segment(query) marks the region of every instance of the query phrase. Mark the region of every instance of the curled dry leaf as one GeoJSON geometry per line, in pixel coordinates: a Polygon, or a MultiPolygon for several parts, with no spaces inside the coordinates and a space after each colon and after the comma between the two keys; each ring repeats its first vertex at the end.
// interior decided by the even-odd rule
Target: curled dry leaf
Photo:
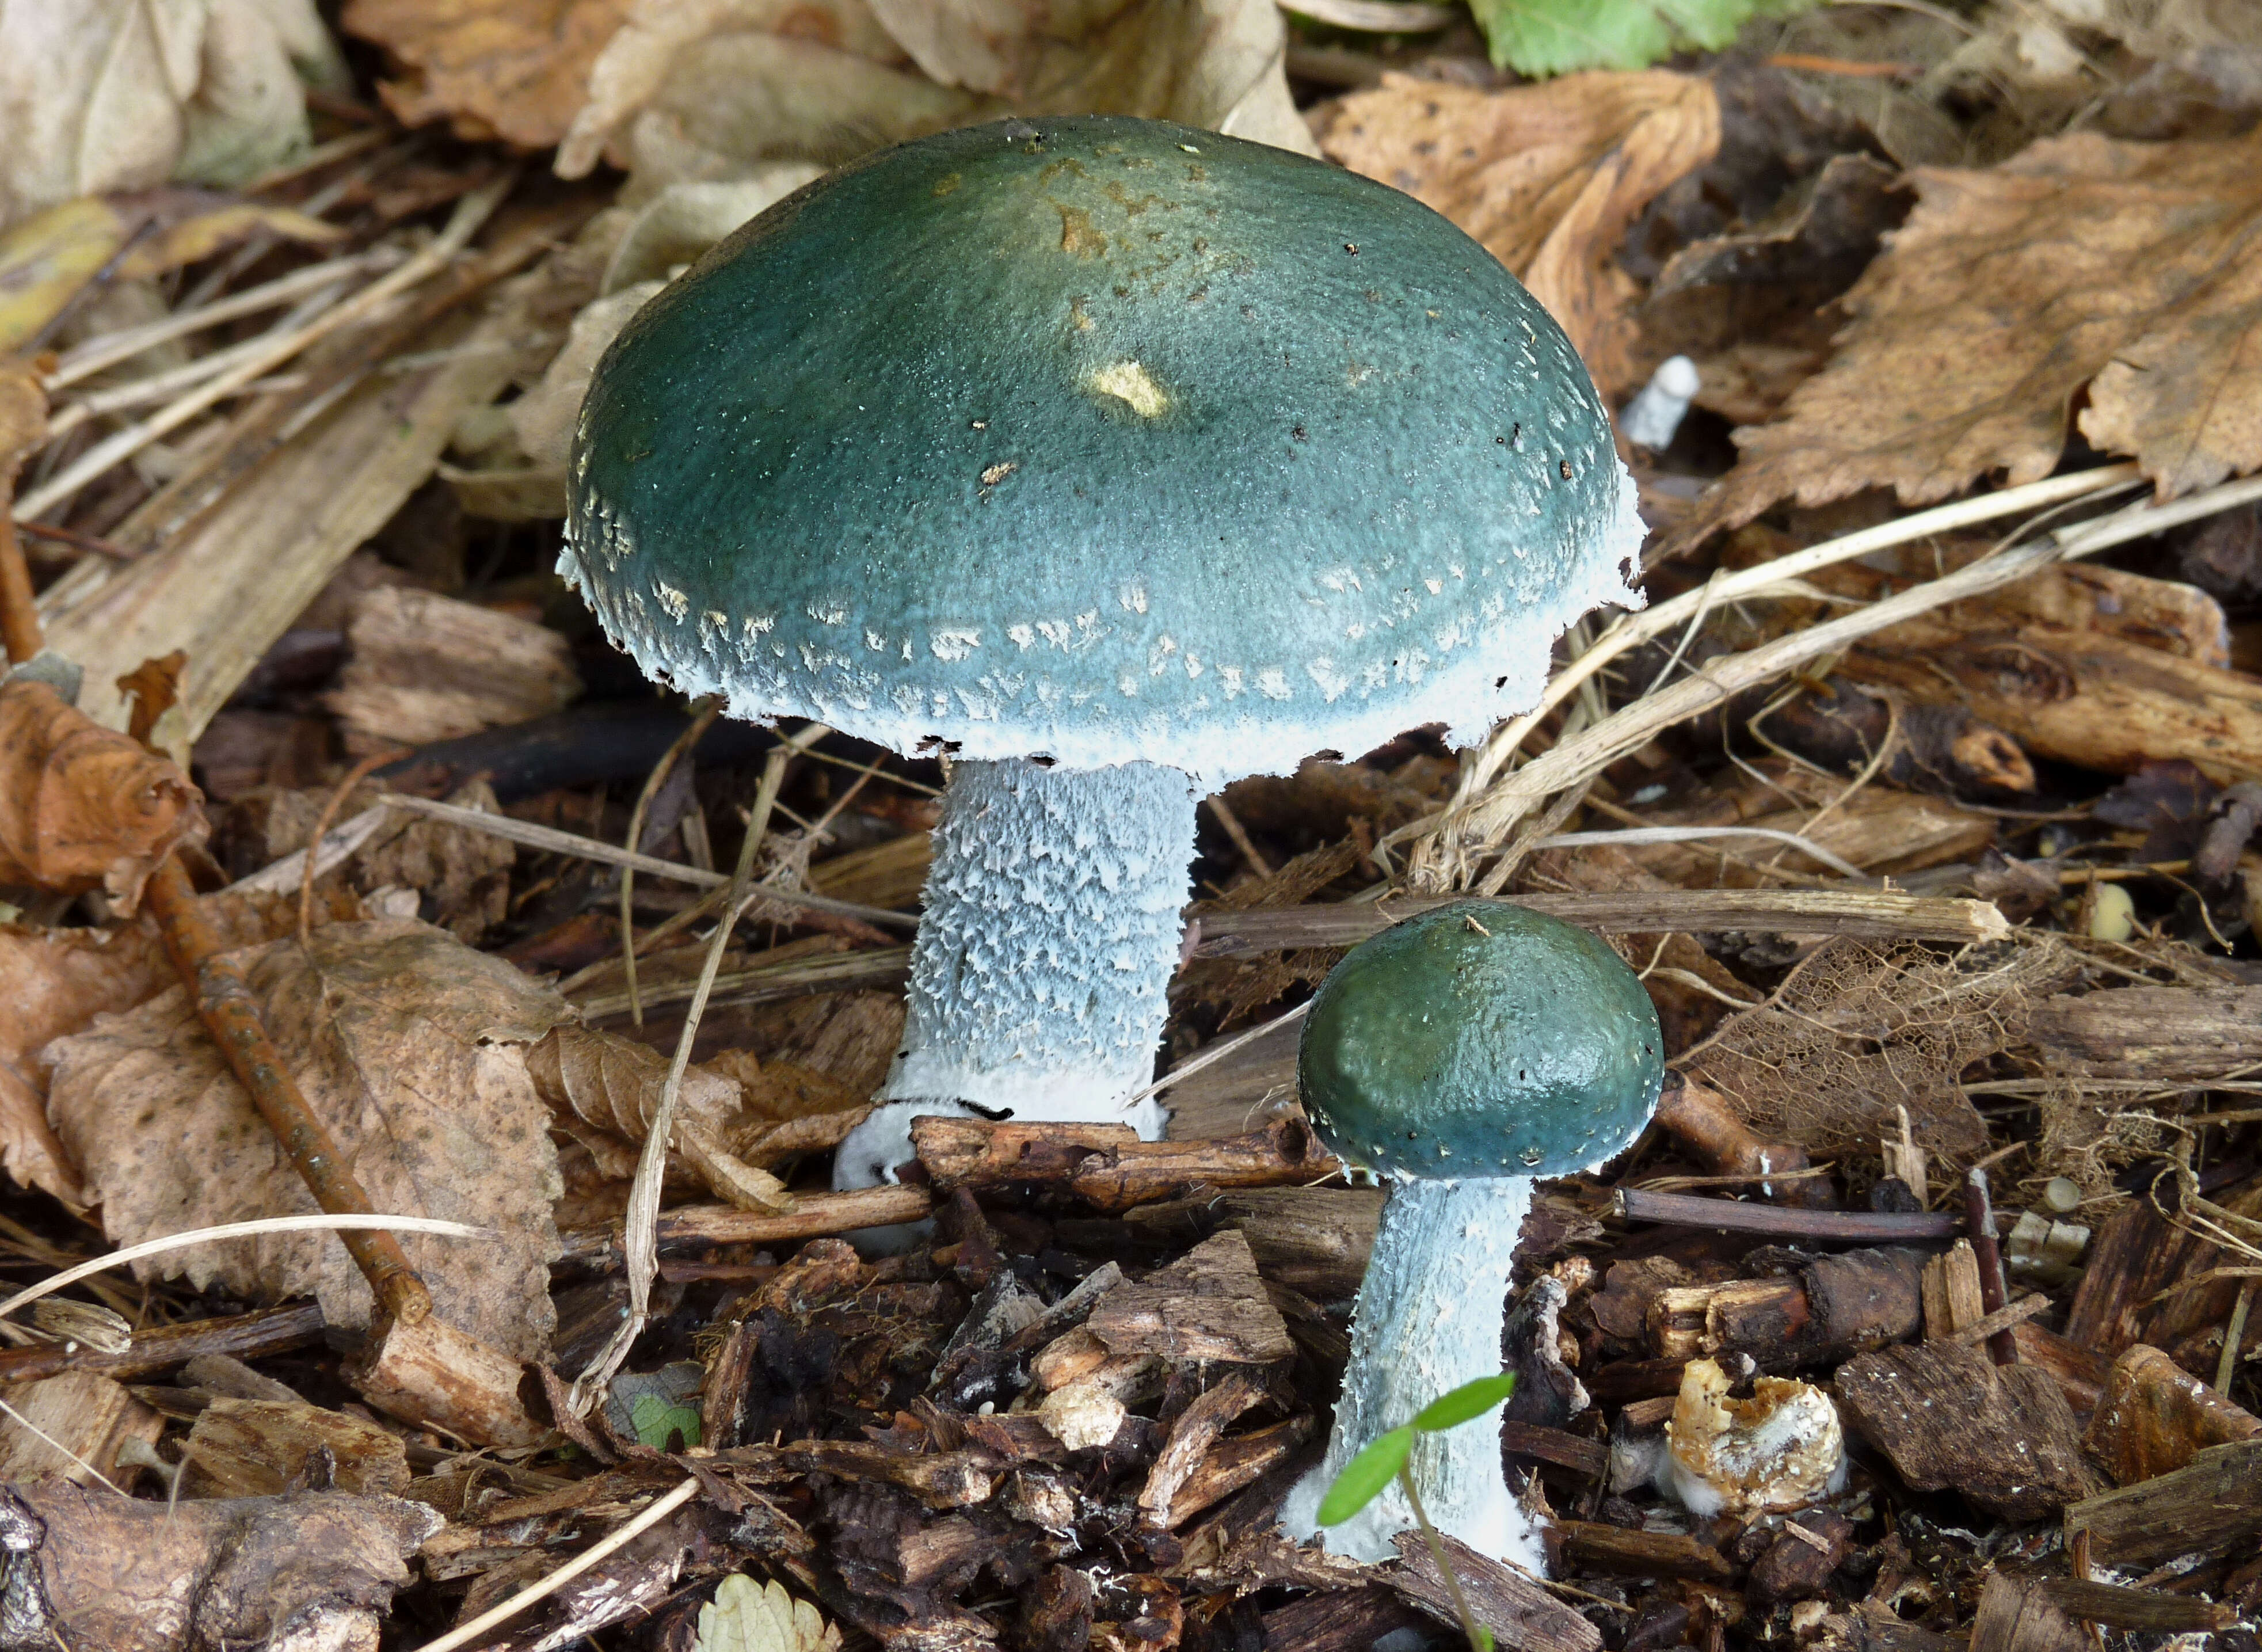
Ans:
{"type": "MultiPolygon", "coordinates": [[[[245,955],[246,971],[272,1038],[292,1057],[296,1081],[378,1211],[456,1220],[495,1230],[478,1242],[403,1234],[401,1240],[446,1323],[520,1359],[539,1356],[553,1324],[546,1268],[560,1250],[550,1209],[560,1189],[546,1116],[527,1070],[526,1050],[567,1014],[562,1001],[505,963],[415,920],[393,920],[318,928],[307,946],[281,940],[245,955]]],[[[51,1046],[50,1116],[113,1241],[126,1244],[208,1224],[312,1210],[313,1199],[198,1021],[185,990],[176,990],[51,1046]]],[[[142,1264],[144,1278],[184,1273],[199,1289],[215,1281],[239,1296],[316,1295],[333,1325],[366,1325],[372,1304],[367,1285],[334,1236],[286,1233],[169,1252],[142,1264]]]]}
{"type": "Polygon", "coordinates": [[[123,734],[97,726],[44,682],[20,679],[0,684],[0,884],[29,884],[57,892],[76,893],[102,888],[121,912],[131,914],[150,871],[178,846],[202,843],[207,830],[199,793],[173,762],[155,756],[123,734]]]}
{"type": "Polygon", "coordinates": [[[1607,396],[1616,397],[1639,382],[1632,311],[1639,289],[1615,261],[1625,233],[1639,213],[1665,189],[1712,160],[1720,141],[1720,106],[1706,81],[1664,71],[1578,74],[1543,84],[1490,91],[1387,75],[1380,87],[1343,98],[1320,132],[1322,151],[1329,158],[1415,196],[1458,223],[1520,278],[1565,329],[1607,396]]]}
{"type": "Polygon", "coordinates": [[[2228,142],[2134,143],[2080,133],[2037,143],[1992,170],[1923,167],[1911,175],[1920,203],[1842,303],[1853,317],[1826,368],[1796,389],[1777,422],[1736,433],[1740,462],[1702,502],[1689,534],[1742,524],[1784,498],[1815,506],[1874,487],[1892,487],[1909,505],[1940,501],[1995,473],[2013,486],[2049,476],[2063,454],[2069,412],[2086,393],[2079,432],[2096,447],[2136,457],[2164,499],[2186,494],[2262,465],[2262,263],[2250,250],[2262,227],[2262,133],[2228,142]]]}
{"type": "Polygon", "coordinates": [[[832,1149],[870,1111],[869,1087],[861,1089],[825,1071],[785,1060],[760,1061],[752,1050],[723,1051],[705,1064],[706,1070],[736,1080],[742,1088],[742,1117],[727,1136],[733,1151],[748,1163],[768,1167],[793,1156],[832,1149]]]}
{"type": "Polygon", "coordinates": [[[0,1491],[0,1531],[19,1571],[11,1591],[13,1644],[126,1652],[189,1652],[213,1647],[373,1648],[395,1591],[411,1581],[407,1561],[446,1521],[436,1511],[410,1500],[328,1492],[177,1503],[143,1501],[49,1481],[0,1491]]]}
{"type": "MultiPolygon", "coordinates": [[[[820,1074],[791,1069],[772,1075],[746,1057],[727,1071],[695,1065],[687,1069],[679,1095],[671,1146],[717,1195],[744,1208],[782,1212],[794,1208],[794,1198],[764,1166],[796,1153],[833,1146],[863,1115],[864,1105],[820,1074]],[[739,1082],[742,1071],[760,1086],[753,1096],[739,1082]]],[[[634,1158],[617,1144],[644,1142],[664,1087],[670,1062],[650,1046],[613,1033],[562,1025],[529,1051],[529,1065],[540,1096],[560,1115],[561,1122],[602,1164],[622,1175],[632,1172],[634,1158]]]]}
{"type": "Polygon", "coordinates": [[[0,6],[0,131],[10,134],[0,152],[0,225],[75,198],[153,185],[174,177],[223,184],[241,182],[300,151],[309,138],[301,82],[348,90],[351,83],[311,0],[181,0],[158,6],[139,0],[74,0],[69,4],[0,6]]]}

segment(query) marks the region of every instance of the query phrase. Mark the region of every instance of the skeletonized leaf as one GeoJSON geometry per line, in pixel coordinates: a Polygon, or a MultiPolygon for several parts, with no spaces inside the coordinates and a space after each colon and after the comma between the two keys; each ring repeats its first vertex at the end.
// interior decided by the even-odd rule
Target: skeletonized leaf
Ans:
{"type": "Polygon", "coordinates": [[[199,793],[177,768],[117,732],[99,727],[41,682],[18,679],[0,685],[0,884],[28,884],[62,893],[102,888],[124,913],[132,913],[148,875],[177,846],[202,843],[207,832],[199,793]]]}
{"type": "MultiPolygon", "coordinates": [[[[404,1234],[401,1240],[446,1322],[522,1359],[540,1355],[553,1322],[546,1270],[560,1250],[550,1208],[560,1188],[546,1115],[526,1068],[525,1050],[567,1013],[561,1000],[511,967],[414,920],[338,924],[314,931],[307,946],[282,940],[239,955],[270,1035],[292,1064],[294,1078],[378,1210],[459,1221],[493,1229],[495,1237],[474,1242],[404,1234]]],[[[113,1240],[124,1244],[222,1222],[313,1210],[313,1199],[195,1017],[185,991],[178,988],[53,1045],[49,1114],[113,1240]]],[[[239,1295],[316,1295],[332,1324],[366,1324],[371,1293],[337,1238],[323,1234],[284,1234],[169,1252],[143,1265],[143,1278],[184,1273],[200,1288],[216,1280],[239,1295]]]]}

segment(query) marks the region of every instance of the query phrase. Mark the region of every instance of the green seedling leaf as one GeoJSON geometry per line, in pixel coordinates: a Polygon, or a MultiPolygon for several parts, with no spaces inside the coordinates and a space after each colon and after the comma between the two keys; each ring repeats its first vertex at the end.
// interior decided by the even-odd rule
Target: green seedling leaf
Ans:
{"type": "Polygon", "coordinates": [[[1809,9],[1817,0],[1472,0],[1472,8],[1496,64],[1535,78],[1589,69],[1639,69],[1685,49],[1717,50],[1730,44],[1744,24],[1756,16],[1783,16],[1809,9]]]}
{"type": "Polygon", "coordinates": [[[670,1442],[679,1438],[684,1448],[702,1443],[702,1416],[695,1407],[671,1403],[659,1394],[649,1392],[635,1396],[629,1409],[638,1442],[662,1451],[679,1448],[670,1442]]]}
{"type": "Polygon", "coordinates": [[[1503,1372],[1495,1376],[1475,1380],[1441,1396],[1419,1412],[1410,1425],[1420,1432],[1441,1432],[1480,1418],[1505,1403],[1514,1391],[1516,1380],[1514,1373],[1503,1372]]]}
{"type": "Polygon", "coordinates": [[[1358,1512],[1394,1478],[1409,1456],[1415,1439],[1415,1430],[1410,1424],[1390,1431],[1374,1439],[1344,1467],[1322,1502],[1316,1516],[1321,1525],[1339,1525],[1358,1512]]]}

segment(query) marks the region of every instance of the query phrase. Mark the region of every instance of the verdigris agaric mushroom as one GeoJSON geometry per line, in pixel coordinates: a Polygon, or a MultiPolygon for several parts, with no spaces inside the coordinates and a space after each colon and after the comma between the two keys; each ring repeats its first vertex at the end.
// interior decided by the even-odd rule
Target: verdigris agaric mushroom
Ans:
{"type": "MultiPolygon", "coordinates": [[[[912,968],[906,1039],[874,1115],[840,1150],[837,1184],[867,1186],[907,1156],[910,1116],[990,1109],[1035,1119],[1114,1119],[1150,1077],[1179,941],[1199,792],[1254,772],[1284,773],[1322,747],[1356,754],[1425,723],[1464,744],[1537,696],[1555,635],[1596,602],[1622,602],[1643,531],[1594,386],[1558,327],[1488,253],[1438,214],[1386,186],[1287,152],[1162,122],[1082,117],[963,128],[883,151],[813,183],[743,227],[639,313],[602,359],[580,416],[562,572],[647,673],[748,718],[805,717],[901,752],[952,758],[912,968]]],[[[1132,1120],[1152,1136],[1161,1115],[1149,1103],[1132,1120]]]]}
{"type": "MultiPolygon", "coordinates": [[[[1376,1436],[1406,1423],[1437,1396],[1501,1370],[1504,1295],[1534,1179],[1595,1167],[1630,1145],[1654,1109],[1663,1075],[1660,1025],[1642,983],[1608,946],[1586,931],[1525,908],[1475,901],[1453,903],[1397,925],[1351,950],[1316,992],[1299,1046],[1299,1088],[1313,1125],[1333,1151],[1390,1182],[1390,1190],[1354,1316],[1351,1355],[1325,1462],[1291,1492],[1281,1518],[1291,1536],[1311,1534],[1322,1497],[1344,1466],[1376,1436]]],[[[1483,1553],[1542,1570],[1541,1555],[1505,1483],[1497,1432],[1476,1424],[1419,1437],[1408,1468],[1430,1523],[1483,1553]]],[[[1329,1547],[1368,1562],[1394,1557],[1392,1537],[1416,1526],[1405,1497],[1394,1484],[1348,1522],[1326,1528],[1329,1547]]]]}

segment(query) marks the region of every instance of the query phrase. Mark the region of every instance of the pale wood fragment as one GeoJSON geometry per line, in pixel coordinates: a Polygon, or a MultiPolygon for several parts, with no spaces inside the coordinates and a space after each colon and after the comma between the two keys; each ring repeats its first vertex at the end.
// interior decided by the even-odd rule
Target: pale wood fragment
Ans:
{"type": "Polygon", "coordinates": [[[1944,1341],[1981,1319],[1984,1315],[1977,1258],[1969,1238],[1958,1238],[1947,1252],[1927,1263],[1922,1283],[1926,1340],[1944,1341]]]}
{"type": "Polygon", "coordinates": [[[205,1405],[191,1430],[187,1456],[199,1495],[227,1497],[277,1495],[304,1481],[310,1460],[321,1450],[329,1451],[334,1489],[360,1495],[404,1496],[412,1479],[401,1439],[372,1423],[299,1401],[220,1397],[205,1405]]]}
{"type": "Polygon", "coordinates": [[[164,1418],[110,1377],[74,1371],[12,1388],[5,1396],[13,1414],[0,1413],[0,1484],[13,1485],[47,1476],[85,1486],[114,1471],[119,1449],[129,1439],[137,1439],[154,1444],[163,1430],[164,1418]]]}
{"type": "MultiPolygon", "coordinates": [[[[1439,1538],[1477,1622],[1493,1631],[1499,1645],[1514,1652],[1601,1652],[1601,1632],[1569,1605],[1556,1599],[1534,1579],[1445,1535],[1439,1538]]],[[[1458,1629],[1460,1620],[1440,1569],[1418,1532],[1398,1534],[1399,1562],[1384,1576],[1400,1597],[1458,1629]]]]}

